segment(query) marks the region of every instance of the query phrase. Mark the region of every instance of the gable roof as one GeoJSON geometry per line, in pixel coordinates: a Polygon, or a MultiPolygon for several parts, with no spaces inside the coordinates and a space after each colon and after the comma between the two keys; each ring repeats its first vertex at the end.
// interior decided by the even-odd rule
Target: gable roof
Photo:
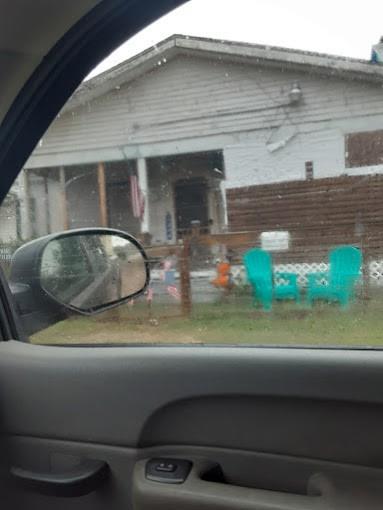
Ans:
{"type": "Polygon", "coordinates": [[[383,83],[383,65],[373,64],[365,60],[264,45],[245,43],[175,34],[131,58],[83,83],[72,96],[61,112],[69,111],[132,80],[136,79],[143,74],[156,68],[163,59],[169,60],[178,55],[184,55],[215,59],[224,59],[249,65],[304,72],[323,76],[377,83],[383,83]]]}

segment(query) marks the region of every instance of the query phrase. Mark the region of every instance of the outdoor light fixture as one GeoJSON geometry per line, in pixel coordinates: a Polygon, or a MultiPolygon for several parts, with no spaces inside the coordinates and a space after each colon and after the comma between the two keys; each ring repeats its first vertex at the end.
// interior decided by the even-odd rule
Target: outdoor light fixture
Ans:
{"type": "Polygon", "coordinates": [[[290,103],[291,104],[296,104],[300,102],[302,97],[302,90],[299,83],[298,82],[294,82],[291,89],[289,93],[290,103]]]}

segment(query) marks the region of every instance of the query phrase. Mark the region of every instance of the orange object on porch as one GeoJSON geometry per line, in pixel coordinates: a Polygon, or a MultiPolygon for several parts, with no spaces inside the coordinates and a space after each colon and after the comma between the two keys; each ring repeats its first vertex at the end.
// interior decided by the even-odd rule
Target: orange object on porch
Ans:
{"type": "Polygon", "coordinates": [[[231,275],[230,273],[231,269],[231,265],[227,262],[219,262],[216,267],[217,271],[217,277],[211,281],[211,285],[212,284],[217,287],[226,288],[226,289],[231,287],[231,275]]]}

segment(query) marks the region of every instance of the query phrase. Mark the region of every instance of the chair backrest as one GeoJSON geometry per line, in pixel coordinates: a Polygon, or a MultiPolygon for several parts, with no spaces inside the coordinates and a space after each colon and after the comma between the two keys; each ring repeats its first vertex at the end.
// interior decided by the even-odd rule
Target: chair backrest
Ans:
{"type": "Polygon", "coordinates": [[[261,249],[257,248],[253,248],[246,252],[244,256],[244,261],[247,272],[248,277],[250,281],[254,281],[261,280],[268,283],[272,286],[272,264],[271,257],[269,253],[261,249]]]}
{"type": "Polygon", "coordinates": [[[344,285],[348,283],[352,285],[360,276],[362,261],[362,256],[361,252],[358,248],[351,246],[341,246],[332,250],[329,255],[330,267],[330,284],[335,285],[344,285]]]}

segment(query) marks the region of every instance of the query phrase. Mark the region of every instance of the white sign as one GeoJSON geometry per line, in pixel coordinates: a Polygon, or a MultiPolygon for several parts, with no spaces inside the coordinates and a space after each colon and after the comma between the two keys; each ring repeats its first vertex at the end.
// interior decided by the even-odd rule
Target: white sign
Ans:
{"type": "Polygon", "coordinates": [[[263,232],[260,236],[261,244],[261,248],[267,251],[288,251],[289,247],[290,236],[288,231],[276,231],[272,232],[263,232]]]}

